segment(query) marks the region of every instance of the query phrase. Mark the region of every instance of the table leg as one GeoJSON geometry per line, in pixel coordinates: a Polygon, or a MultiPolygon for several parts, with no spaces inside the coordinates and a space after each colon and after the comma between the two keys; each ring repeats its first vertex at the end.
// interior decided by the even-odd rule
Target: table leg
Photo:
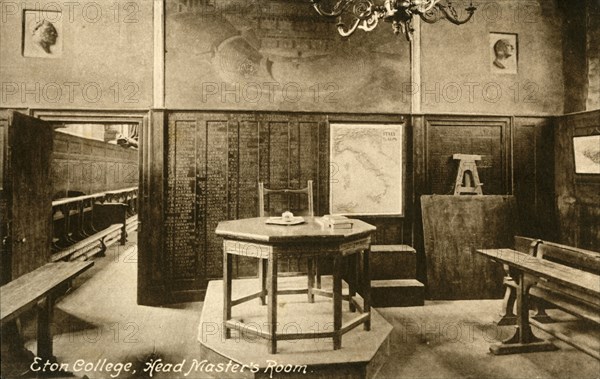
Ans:
{"type": "Polygon", "coordinates": [[[260,301],[261,305],[265,305],[266,303],[267,287],[267,272],[268,260],[266,259],[259,259],[258,266],[259,275],[259,279],[261,284],[261,292],[260,301]]]}
{"type": "Polygon", "coordinates": [[[315,270],[316,282],[316,288],[321,289],[321,271],[320,267],[322,262],[321,262],[319,258],[315,258],[316,264],[315,270]]]}
{"type": "Polygon", "coordinates": [[[363,266],[362,274],[363,278],[362,283],[363,286],[362,293],[364,301],[364,312],[369,314],[368,318],[364,324],[364,330],[370,331],[371,325],[370,309],[371,307],[371,291],[370,268],[369,260],[370,254],[370,248],[364,250],[362,254],[363,258],[362,266],[363,266]]]}
{"type": "Polygon", "coordinates": [[[38,305],[37,314],[37,356],[46,359],[52,359],[53,355],[53,342],[50,327],[52,318],[54,302],[51,293],[38,305]]]}
{"type": "Polygon", "coordinates": [[[348,257],[349,267],[347,267],[348,278],[349,292],[349,308],[350,312],[355,312],[356,308],[352,300],[356,294],[357,280],[356,270],[357,260],[357,255],[353,254],[348,257]]]}
{"type": "Polygon", "coordinates": [[[233,260],[231,255],[224,251],[223,274],[223,323],[222,327],[223,329],[223,335],[224,339],[229,339],[231,336],[231,331],[226,325],[226,321],[231,320],[231,313],[232,305],[231,307],[232,295],[232,262],[233,260]]]}
{"type": "Polygon", "coordinates": [[[342,318],[342,262],[343,258],[339,256],[334,257],[333,278],[333,303],[334,325],[333,347],[335,351],[341,348],[342,338],[340,330],[341,330],[342,318]]]}
{"type": "Polygon", "coordinates": [[[270,338],[268,352],[271,354],[276,354],[277,352],[277,296],[277,256],[271,253],[269,256],[268,265],[268,316],[268,321],[270,338]]]}
{"type": "Polygon", "coordinates": [[[308,258],[307,259],[307,268],[308,274],[307,272],[308,282],[308,302],[310,303],[314,303],[314,296],[313,292],[314,284],[314,259],[316,258],[310,257],[308,258]]]}

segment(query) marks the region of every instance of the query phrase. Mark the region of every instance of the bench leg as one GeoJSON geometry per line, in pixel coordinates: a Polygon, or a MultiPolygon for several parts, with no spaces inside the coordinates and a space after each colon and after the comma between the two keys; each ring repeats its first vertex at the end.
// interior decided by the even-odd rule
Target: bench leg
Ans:
{"type": "Polygon", "coordinates": [[[538,338],[533,334],[529,320],[529,301],[530,303],[529,289],[537,282],[522,272],[519,272],[518,276],[517,297],[517,325],[515,333],[510,339],[504,341],[500,344],[490,346],[490,352],[495,355],[501,355],[519,353],[547,351],[557,350],[557,347],[551,343],[538,338]]]}
{"type": "Polygon", "coordinates": [[[100,257],[105,257],[106,255],[107,248],[108,248],[105,242],[105,240],[106,236],[100,239],[100,243],[101,245],[100,250],[97,255],[100,257]]]}
{"type": "Polygon", "coordinates": [[[54,302],[52,295],[48,295],[45,299],[38,304],[37,313],[37,356],[43,359],[53,359],[53,345],[50,327],[52,319],[54,302]]]}
{"type": "Polygon", "coordinates": [[[539,322],[544,323],[552,323],[556,321],[550,317],[546,312],[546,308],[542,304],[536,303],[535,308],[536,312],[534,316],[532,316],[533,319],[539,322]]]}
{"type": "Polygon", "coordinates": [[[121,234],[120,243],[121,245],[125,245],[127,241],[127,231],[126,226],[127,228],[126,222],[124,222],[121,230],[121,234]]]}
{"type": "Polygon", "coordinates": [[[497,323],[498,326],[511,325],[516,325],[517,321],[517,317],[514,312],[514,306],[517,298],[516,292],[512,286],[507,285],[507,282],[514,283],[511,277],[509,280],[505,279],[505,283],[506,289],[502,305],[502,313],[500,314],[501,318],[497,323]]]}

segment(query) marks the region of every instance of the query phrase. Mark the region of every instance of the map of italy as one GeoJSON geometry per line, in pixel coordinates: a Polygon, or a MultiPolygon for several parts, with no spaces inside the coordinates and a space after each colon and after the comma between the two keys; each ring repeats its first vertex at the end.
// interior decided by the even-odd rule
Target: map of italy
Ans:
{"type": "Polygon", "coordinates": [[[362,215],[377,214],[402,214],[402,125],[385,125],[333,124],[331,131],[331,157],[330,180],[331,192],[330,203],[332,214],[362,215]]]}

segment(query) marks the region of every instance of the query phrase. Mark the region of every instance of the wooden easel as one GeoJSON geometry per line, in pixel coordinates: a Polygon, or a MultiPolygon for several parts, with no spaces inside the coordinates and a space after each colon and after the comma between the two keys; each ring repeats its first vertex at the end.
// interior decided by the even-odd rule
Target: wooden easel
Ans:
{"type": "Polygon", "coordinates": [[[457,175],[455,182],[454,195],[483,195],[482,188],[483,183],[480,182],[477,170],[476,161],[482,160],[480,155],[453,154],[453,160],[459,160],[459,163],[457,175]]]}

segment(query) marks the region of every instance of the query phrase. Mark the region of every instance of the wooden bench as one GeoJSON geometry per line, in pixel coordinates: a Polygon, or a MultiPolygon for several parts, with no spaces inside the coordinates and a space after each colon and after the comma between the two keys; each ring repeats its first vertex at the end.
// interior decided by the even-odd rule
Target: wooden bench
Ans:
{"type": "Polygon", "coordinates": [[[517,331],[513,337],[499,345],[494,345],[490,349],[493,354],[507,354],[523,352],[555,350],[555,346],[534,336],[529,325],[532,325],[600,360],[600,353],[588,346],[583,345],[543,323],[529,317],[529,305],[531,299],[541,300],[580,318],[600,324],[600,253],[538,240],[530,243],[528,253],[510,249],[477,250],[477,252],[508,266],[513,284],[506,282],[510,289],[515,292],[517,309],[517,331]]]}
{"type": "MultiPolygon", "coordinates": [[[[514,249],[518,251],[540,259],[544,259],[598,275],[600,275],[600,253],[532,238],[519,236],[515,236],[514,241],[514,249]]],[[[554,297],[547,293],[542,289],[534,289],[530,294],[533,298],[533,305],[536,309],[536,313],[532,318],[537,321],[543,323],[553,323],[552,318],[546,313],[546,309],[556,307],[570,313],[575,312],[576,315],[586,318],[589,313],[584,311],[581,307],[577,307],[575,310],[571,311],[572,305],[565,305],[564,301],[548,301],[547,297],[554,297]]],[[[498,325],[516,325],[516,316],[514,312],[514,306],[516,299],[516,284],[509,272],[508,265],[504,265],[506,275],[504,279],[504,284],[506,288],[502,309],[501,319],[498,321],[498,325]]],[[[599,319],[598,315],[593,314],[589,316],[592,317],[594,322],[599,319]]]]}
{"type": "Polygon", "coordinates": [[[137,187],[127,188],[126,189],[53,200],[52,205],[54,232],[51,261],[55,262],[62,260],[88,259],[95,255],[103,256],[108,247],[117,242],[125,244],[128,234],[137,229],[138,223],[135,204],[137,200],[137,187]]]}
{"type": "Polygon", "coordinates": [[[54,303],[59,294],[70,281],[94,265],[90,262],[67,262],[49,263],[8,283],[0,288],[0,295],[1,299],[0,306],[0,322],[2,327],[19,317],[23,312],[37,308],[37,350],[36,355],[45,359],[51,359],[53,355],[52,338],[50,327],[52,320],[54,303]]]}

